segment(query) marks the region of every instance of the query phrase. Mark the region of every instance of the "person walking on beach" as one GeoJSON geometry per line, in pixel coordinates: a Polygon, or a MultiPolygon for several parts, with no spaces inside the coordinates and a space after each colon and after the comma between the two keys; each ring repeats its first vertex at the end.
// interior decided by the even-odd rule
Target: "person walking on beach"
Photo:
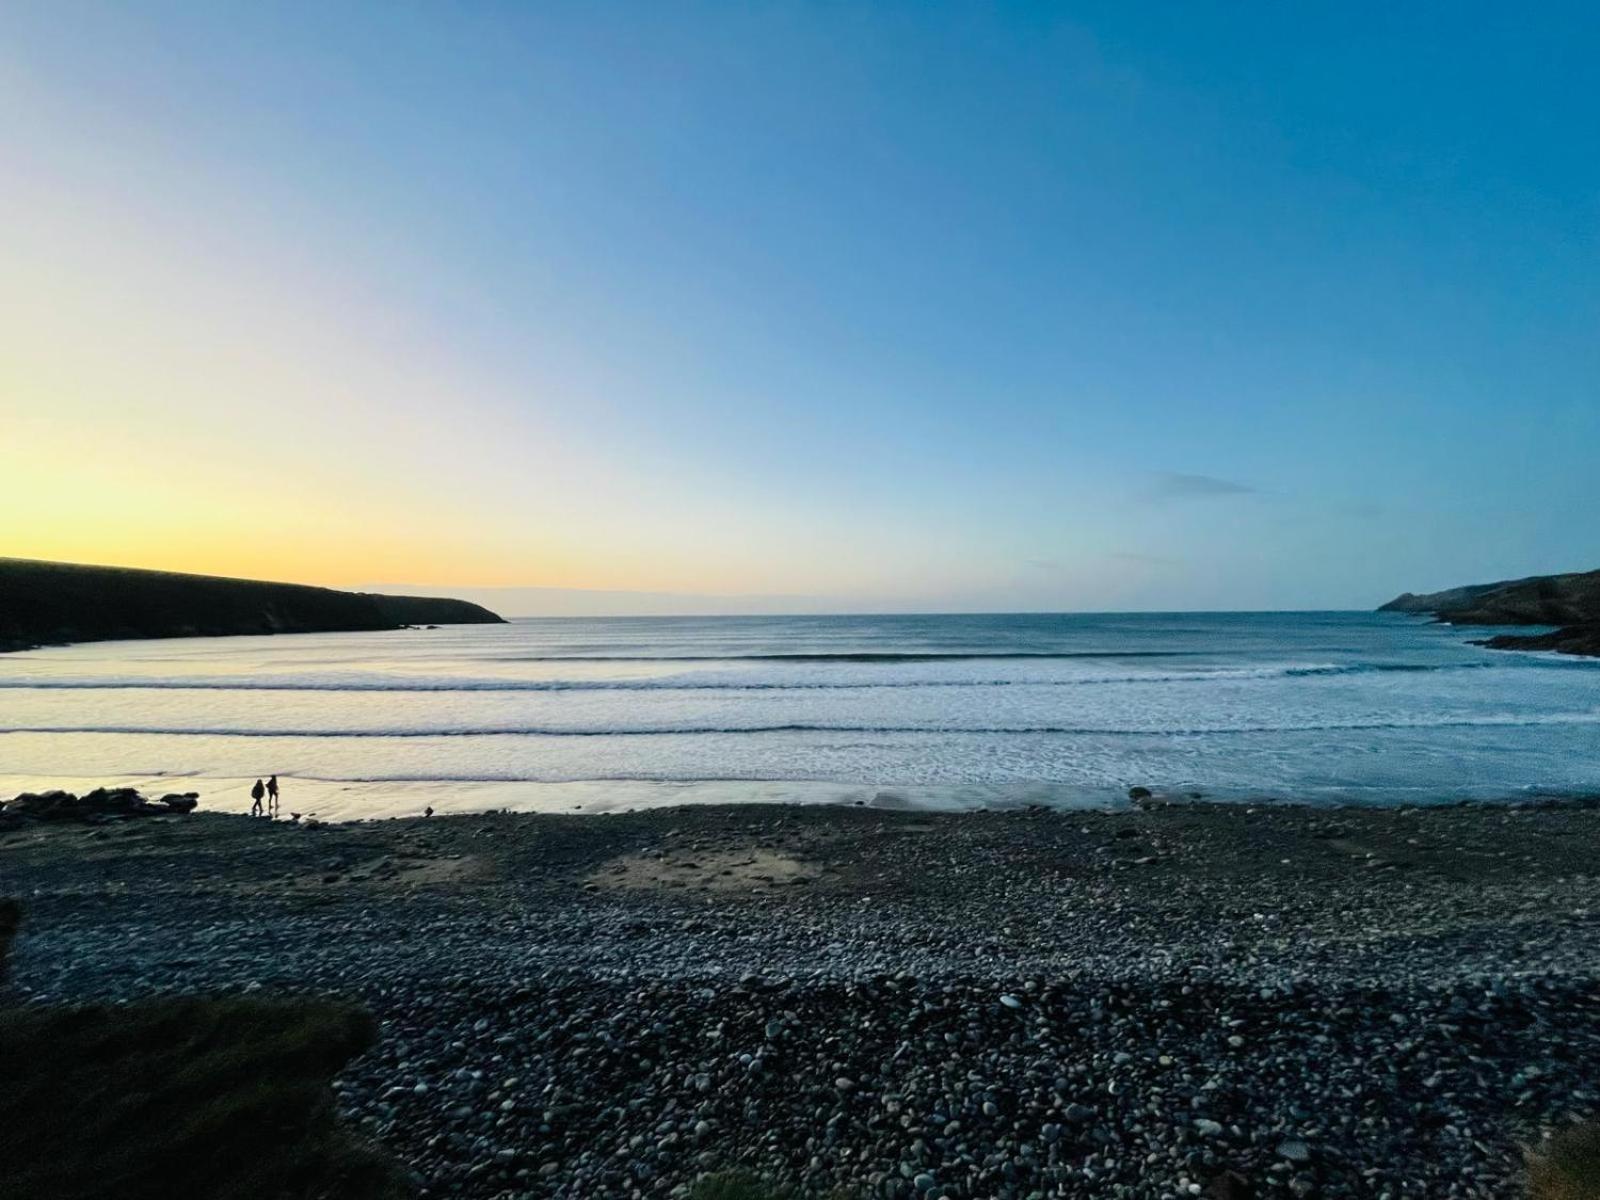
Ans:
{"type": "Polygon", "coordinates": [[[263,798],[265,794],[265,787],[262,780],[258,778],[251,790],[251,795],[253,802],[250,815],[256,817],[263,815],[263,798]]]}
{"type": "Polygon", "coordinates": [[[266,792],[268,799],[268,815],[275,819],[279,811],[279,786],[277,777],[274,773],[266,783],[266,792]]]}

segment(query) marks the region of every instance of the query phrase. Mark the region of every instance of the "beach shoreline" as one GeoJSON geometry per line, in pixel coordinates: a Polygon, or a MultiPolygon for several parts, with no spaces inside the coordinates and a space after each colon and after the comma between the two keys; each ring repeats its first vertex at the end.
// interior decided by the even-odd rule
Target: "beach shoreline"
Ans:
{"type": "MultiPolygon", "coordinates": [[[[1531,806],[1587,802],[1597,794],[1585,789],[1526,788],[1512,793],[1493,787],[1442,793],[1438,788],[1363,790],[1330,786],[1320,791],[1291,793],[1134,785],[1130,788],[1053,783],[901,784],[821,780],[747,779],[661,780],[648,779],[508,780],[337,780],[279,775],[284,798],[280,815],[344,823],[413,818],[430,809],[439,816],[499,813],[606,816],[704,806],[808,806],[930,813],[995,812],[1041,809],[1061,812],[1124,811],[1135,805],[1130,792],[1148,807],[1205,805],[1302,807],[1324,811],[1371,808],[1432,808],[1464,805],[1531,806]]],[[[0,798],[59,789],[80,794],[99,788],[133,788],[149,795],[196,792],[203,813],[247,815],[256,776],[224,777],[170,772],[166,774],[48,775],[0,774],[0,798]]]]}
{"type": "Polygon", "coordinates": [[[1592,866],[1600,806],[1578,802],[1376,809],[1204,804],[1109,811],[1030,810],[947,813],[804,805],[693,806],[608,815],[481,814],[299,826],[212,813],[93,827],[38,826],[0,839],[8,886],[30,906],[11,991],[33,1003],[196,991],[353,996],[382,1021],[380,1044],[339,1081],[344,1110],[416,1169],[432,1196],[668,1195],[706,1170],[744,1167],[816,1193],[916,1196],[929,1174],[941,1195],[1174,1196],[1232,1169],[1275,1195],[1503,1196],[1518,1171],[1519,1143],[1600,1103],[1600,870],[1592,866]]]}
{"type": "Polygon", "coordinates": [[[291,784],[291,810],[324,819],[497,809],[592,812],[696,802],[828,802],[954,810],[1039,803],[1058,808],[1118,805],[1132,787],[1233,802],[1284,798],[1320,804],[1500,800],[1600,791],[1593,741],[1600,720],[1593,660],[1491,653],[1405,615],[1358,613],[602,621],[537,621],[460,626],[405,635],[370,633],[94,644],[33,653],[0,661],[0,792],[112,784],[201,793],[203,807],[244,812],[255,777],[274,773],[291,784]]]}

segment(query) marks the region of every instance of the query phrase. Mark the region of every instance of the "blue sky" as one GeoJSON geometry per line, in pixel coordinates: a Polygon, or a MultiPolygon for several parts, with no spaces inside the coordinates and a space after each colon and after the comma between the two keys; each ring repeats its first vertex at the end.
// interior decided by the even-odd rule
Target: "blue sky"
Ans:
{"type": "Polygon", "coordinates": [[[0,213],[20,264],[0,286],[0,401],[20,419],[5,455],[18,553],[348,583],[535,587],[750,597],[752,607],[995,609],[1366,607],[1402,590],[1600,564],[1600,88],[1600,10],[1590,6],[1131,4],[1030,5],[84,4],[10,4],[0,25],[0,213]],[[119,460],[144,466],[61,510],[36,484],[65,470],[96,478],[119,460]]]}

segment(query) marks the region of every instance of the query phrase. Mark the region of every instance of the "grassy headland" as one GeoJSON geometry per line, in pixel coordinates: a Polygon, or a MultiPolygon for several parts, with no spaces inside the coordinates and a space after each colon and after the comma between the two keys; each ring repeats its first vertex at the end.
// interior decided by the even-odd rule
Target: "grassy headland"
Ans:
{"type": "Polygon", "coordinates": [[[1558,626],[1554,632],[1542,634],[1500,634],[1479,643],[1493,649],[1524,650],[1550,650],[1577,655],[1600,656],[1600,570],[1464,586],[1430,594],[1405,593],[1380,607],[1379,611],[1430,614],[1442,622],[1458,625],[1505,626],[1558,626]]]}
{"type": "Polygon", "coordinates": [[[395,629],[410,624],[501,623],[502,618],[478,605],[459,600],[349,592],[320,587],[143,570],[0,558],[0,652],[37,645],[100,640],[395,629]]]}

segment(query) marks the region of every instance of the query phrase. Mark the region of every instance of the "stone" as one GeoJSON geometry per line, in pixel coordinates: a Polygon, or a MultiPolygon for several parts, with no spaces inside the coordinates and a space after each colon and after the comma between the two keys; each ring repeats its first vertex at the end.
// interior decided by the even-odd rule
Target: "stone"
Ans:
{"type": "Polygon", "coordinates": [[[1255,1190],[1246,1177],[1234,1170],[1229,1170],[1212,1179],[1203,1193],[1208,1200],[1255,1200],[1255,1190]]]}

